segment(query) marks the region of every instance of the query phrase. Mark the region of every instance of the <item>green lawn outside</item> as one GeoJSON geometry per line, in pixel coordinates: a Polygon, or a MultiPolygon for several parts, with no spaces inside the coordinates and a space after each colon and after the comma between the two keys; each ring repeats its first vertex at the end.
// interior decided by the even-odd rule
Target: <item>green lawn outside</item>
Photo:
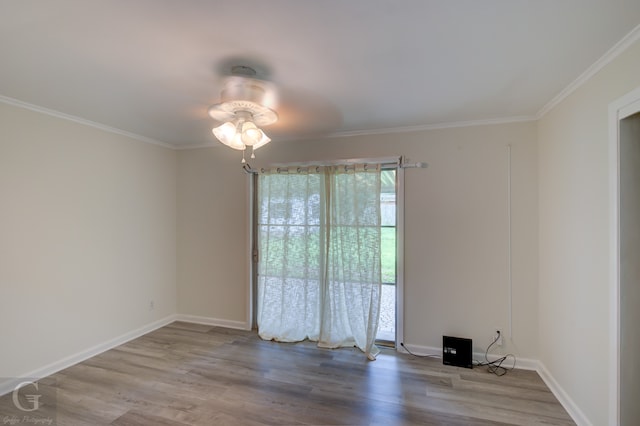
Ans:
{"type": "MultiPolygon", "coordinates": [[[[318,265],[317,241],[310,244],[305,244],[306,238],[299,236],[294,236],[289,238],[287,251],[289,260],[286,274],[291,277],[298,278],[305,277],[306,268],[317,269],[318,265]]],[[[395,227],[383,227],[381,230],[381,274],[383,283],[388,283],[395,284],[396,270],[396,231],[395,227]]],[[[271,239],[270,251],[262,251],[261,256],[267,256],[277,263],[277,260],[283,257],[285,251],[284,240],[280,238],[276,238],[272,236],[271,239]]]]}

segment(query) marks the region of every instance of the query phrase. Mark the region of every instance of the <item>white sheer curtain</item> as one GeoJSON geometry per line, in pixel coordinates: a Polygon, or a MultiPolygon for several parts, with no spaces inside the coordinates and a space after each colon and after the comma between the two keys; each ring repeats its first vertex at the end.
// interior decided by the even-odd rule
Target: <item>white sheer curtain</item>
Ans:
{"type": "Polygon", "coordinates": [[[261,174],[258,181],[258,235],[259,249],[257,321],[260,335],[263,339],[290,342],[303,340],[308,338],[317,342],[320,328],[320,311],[322,267],[321,250],[321,238],[324,227],[322,223],[324,179],[323,174],[313,173],[280,174],[275,171],[261,174]]]}
{"type": "Polygon", "coordinates": [[[287,173],[269,171],[260,175],[258,186],[258,234],[260,258],[258,272],[258,321],[259,334],[263,339],[285,341],[315,340],[323,347],[357,346],[372,360],[379,351],[374,344],[379,320],[381,289],[380,231],[380,196],[381,178],[379,165],[356,165],[352,166],[310,167],[287,173]]]}

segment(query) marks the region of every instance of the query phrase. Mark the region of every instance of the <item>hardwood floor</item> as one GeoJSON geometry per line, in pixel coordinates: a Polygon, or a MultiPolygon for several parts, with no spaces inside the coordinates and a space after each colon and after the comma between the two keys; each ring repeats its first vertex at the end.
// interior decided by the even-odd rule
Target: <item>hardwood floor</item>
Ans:
{"type": "MultiPolygon", "coordinates": [[[[573,425],[572,420],[534,371],[515,370],[499,378],[480,366],[472,370],[442,365],[440,360],[414,357],[383,348],[377,360],[369,363],[358,349],[327,350],[318,348],[312,343],[287,344],[263,341],[253,332],[176,322],[48,377],[40,382],[40,392],[51,391],[56,396],[55,407],[47,407],[60,425],[331,425],[573,425]]],[[[0,398],[0,424],[13,416],[22,419],[25,412],[17,412],[9,394],[0,398]]]]}

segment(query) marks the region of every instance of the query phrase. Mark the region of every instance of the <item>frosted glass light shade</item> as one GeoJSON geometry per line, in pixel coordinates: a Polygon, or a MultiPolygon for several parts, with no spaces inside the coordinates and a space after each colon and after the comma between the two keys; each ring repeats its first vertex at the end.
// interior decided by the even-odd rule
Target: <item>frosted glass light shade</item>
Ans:
{"type": "Polygon", "coordinates": [[[239,133],[237,133],[235,124],[231,122],[226,122],[218,127],[211,129],[213,133],[219,141],[228,146],[234,149],[239,150],[244,150],[246,147],[242,141],[239,133]]]}
{"type": "Polygon", "coordinates": [[[253,146],[258,143],[259,143],[262,138],[262,133],[260,129],[258,129],[254,123],[250,121],[245,121],[242,125],[241,134],[243,143],[248,146],[253,146]]]}
{"type": "Polygon", "coordinates": [[[254,151],[272,141],[252,120],[251,116],[238,115],[233,121],[228,121],[219,126],[212,129],[213,135],[222,143],[234,149],[243,151],[248,147],[252,147],[252,157],[254,159],[253,152],[254,151]]]}
{"type": "Polygon", "coordinates": [[[236,131],[235,125],[231,122],[225,122],[225,123],[217,127],[212,130],[215,136],[222,142],[228,141],[232,140],[235,135],[236,131]]]}
{"type": "Polygon", "coordinates": [[[258,129],[261,135],[261,137],[259,141],[253,145],[253,150],[255,150],[265,145],[271,141],[271,139],[262,131],[258,129]]]}

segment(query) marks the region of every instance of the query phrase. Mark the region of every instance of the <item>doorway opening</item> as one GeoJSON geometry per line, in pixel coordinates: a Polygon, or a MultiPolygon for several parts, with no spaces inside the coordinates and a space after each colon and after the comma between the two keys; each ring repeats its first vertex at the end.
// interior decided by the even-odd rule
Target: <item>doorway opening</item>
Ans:
{"type": "Polygon", "coordinates": [[[640,312],[637,308],[640,304],[640,270],[637,266],[640,261],[640,87],[610,105],[609,110],[610,144],[610,190],[611,194],[610,215],[610,304],[611,310],[610,332],[611,338],[610,363],[610,424],[635,424],[640,417],[640,407],[637,403],[637,396],[640,392],[640,372],[637,368],[636,356],[640,348],[640,333],[635,325],[640,321],[640,312]]]}

